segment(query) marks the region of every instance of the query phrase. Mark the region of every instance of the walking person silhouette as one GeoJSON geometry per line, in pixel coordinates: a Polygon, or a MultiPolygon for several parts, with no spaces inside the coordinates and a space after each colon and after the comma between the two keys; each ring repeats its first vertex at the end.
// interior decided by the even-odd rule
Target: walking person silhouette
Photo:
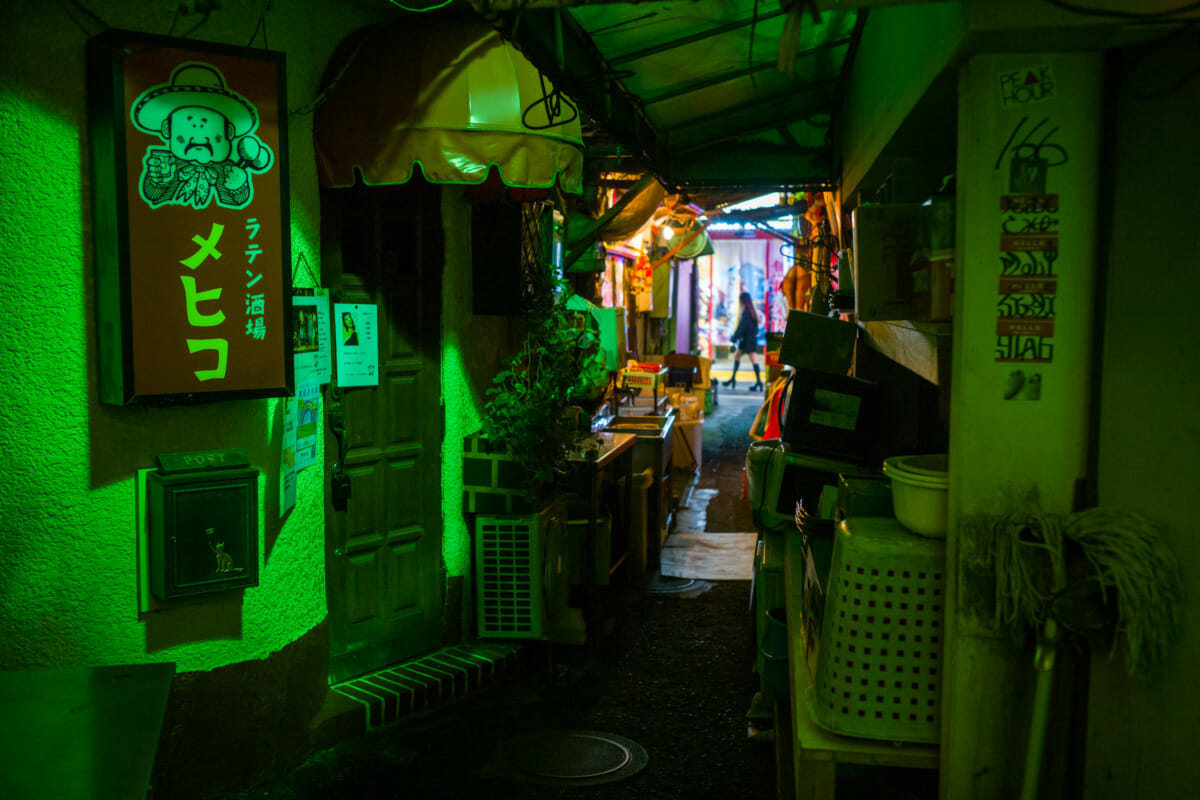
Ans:
{"type": "Polygon", "coordinates": [[[730,379],[724,382],[724,386],[731,388],[736,387],[736,377],[741,356],[747,354],[755,372],[756,382],[750,387],[750,391],[761,390],[765,388],[756,359],[756,353],[758,333],[758,316],[749,293],[743,291],[739,296],[740,315],[738,324],[730,340],[738,346],[734,356],[733,368],[730,379]]]}

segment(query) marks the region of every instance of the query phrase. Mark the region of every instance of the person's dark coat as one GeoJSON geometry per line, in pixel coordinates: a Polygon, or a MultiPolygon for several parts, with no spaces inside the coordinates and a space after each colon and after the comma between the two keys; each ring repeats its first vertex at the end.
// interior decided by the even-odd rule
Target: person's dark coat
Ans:
{"type": "Polygon", "coordinates": [[[730,340],[740,350],[744,352],[756,349],[758,334],[758,321],[755,314],[748,313],[743,309],[737,326],[730,340]]]}

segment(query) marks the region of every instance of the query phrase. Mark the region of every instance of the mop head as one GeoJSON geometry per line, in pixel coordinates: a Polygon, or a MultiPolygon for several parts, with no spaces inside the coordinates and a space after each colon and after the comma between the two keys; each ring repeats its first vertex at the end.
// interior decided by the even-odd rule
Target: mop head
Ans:
{"type": "Polygon", "coordinates": [[[1164,660],[1179,628],[1183,578],[1178,562],[1155,525],[1134,512],[1097,508],[1069,515],[1023,513],[1004,515],[980,515],[969,520],[962,533],[972,539],[972,563],[991,572],[995,580],[995,622],[1017,635],[1036,628],[1052,613],[1053,602],[1068,591],[1068,573],[1077,574],[1068,557],[1077,549],[1085,558],[1084,579],[1091,584],[1088,588],[1115,620],[1110,656],[1122,649],[1129,674],[1136,674],[1164,660]]]}

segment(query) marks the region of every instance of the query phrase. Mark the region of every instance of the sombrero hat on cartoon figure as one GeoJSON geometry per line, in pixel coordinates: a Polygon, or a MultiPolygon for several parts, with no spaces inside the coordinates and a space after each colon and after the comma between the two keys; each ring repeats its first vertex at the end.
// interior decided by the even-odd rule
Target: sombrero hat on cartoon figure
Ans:
{"type": "Polygon", "coordinates": [[[175,67],[169,84],[161,84],[142,93],[135,103],[131,116],[135,126],[148,133],[161,134],[163,124],[174,110],[185,107],[207,108],[223,115],[233,127],[233,138],[253,132],[257,125],[255,108],[244,98],[227,88],[222,74],[217,68],[202,62],[187,62],[175,67]]]}

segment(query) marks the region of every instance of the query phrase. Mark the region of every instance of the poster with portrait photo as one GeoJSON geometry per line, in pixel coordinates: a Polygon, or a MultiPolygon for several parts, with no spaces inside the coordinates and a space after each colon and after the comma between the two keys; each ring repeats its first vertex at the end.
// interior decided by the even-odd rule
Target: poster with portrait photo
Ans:
{"type": "Polygon", "coordinates": [[[377,306],[370,304],[348,304],[336,303],[334,307],[334,316],[338,385],[343,388],[373,386],[378,386],[377,306]]]}
{"type": "Polygon", "coordinates": [[[298,289],[292,299],[292,328],[295,378],[297,386],[302,382],[311,380],[319,384],[330,383],[332,373],[332,340],[329,321],[329,289],[298,289]]]}

